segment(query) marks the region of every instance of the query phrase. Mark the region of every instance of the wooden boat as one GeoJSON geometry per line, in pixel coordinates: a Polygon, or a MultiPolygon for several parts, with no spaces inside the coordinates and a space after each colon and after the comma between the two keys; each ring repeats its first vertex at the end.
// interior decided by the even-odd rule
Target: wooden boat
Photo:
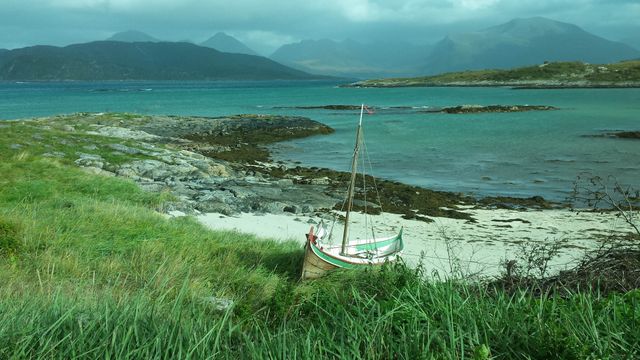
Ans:
{"type": "Polygon", "coordinates": [[[331,232],[324,223],[320,222],[316,230],[312,226],[306,240],[304,260],[301,279],[311,279],[321,277],[328,271],[339,268],[352,269],[367,266],[373,266],[395,261],[403,250],[402,227],[396,235],[380,238],[376,238],[354,239],[349,239],[349,228],[350,214],[352,209],[358,161],[362,140],[362,120],[365,107],[362,104],[359,123],[356,132],[356,142],[353,154],[351,168],[351,174],[346,203],[345,221],[341,245],[331,245],[331,232]]]}

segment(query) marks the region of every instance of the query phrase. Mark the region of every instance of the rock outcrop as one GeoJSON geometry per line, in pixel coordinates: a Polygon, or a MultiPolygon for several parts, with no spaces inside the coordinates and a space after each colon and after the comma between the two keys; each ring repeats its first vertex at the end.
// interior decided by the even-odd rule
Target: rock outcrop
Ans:
{"type": "Polygon", "coordinates": [[[321,208],[332,208],[339,199],[326,190],[327,179],[320,179],[309,185],[269,175],[269,171],[274,165],[270,163],[237,163],[202,155],[203,153],[212,155],[254,150],[260,145],[283,139],[332,132],[331,128],[306,118],[296,117],[245,115],[217,118],[161,116],[137,116],[117,114],[78,114],[65,117],[58,117],[53,124],[56,130],[81,134],[80,127],[88,128],[85,134],[103,137],[106,142],[87,145],[74,154],[48,153],[50,157],[73,158],[76,165],[94,174],[126,178],[136,182],[146,191],[171,193],[174,199],[164,211],[169,212],[217,212],[228,214],[243,212],[290,213],[311,213],[321,208]],[[127,158],[126,162],[116,162],[106,159],[106,153],[127,158]]]}

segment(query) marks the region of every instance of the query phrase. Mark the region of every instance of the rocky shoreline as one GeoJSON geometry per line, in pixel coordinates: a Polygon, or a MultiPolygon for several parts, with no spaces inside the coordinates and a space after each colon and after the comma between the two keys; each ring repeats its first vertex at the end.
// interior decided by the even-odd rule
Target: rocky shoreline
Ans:
{"type": "MultiPolygon", "coordinates": [[[[386,107],[368,106],[367,111],[376,112],[387,112],[428,113],[463,114],[472,113],[500,113],[513,112],[536,111],[558,110],[558,108],[552,106],[544,105],[486,105],[466,104],[457,106],[443,107],[434,106],[426,107],[394,106],[386,107]]],[[[289,109],[315,109],[341,111],[359,111],[362,105],[335,104],[333,105],[297,106],[293,107],[276,107],[280,109],[284,108],[289,109]]]]}
{"type": "Polygon", "coordinates": [[[606,138],[625,139],[636,140],[640,139],[640,131],[618,131],[614,132],[610,132],[598,134],[582,135],[585,137],[606,138]]]}
{"type": "MultiPolygon", "coordinates": [[[[131,114],[97,114],[81,113],[19,122],[41,130],[63,136],[65,144],[74,146],[72,150],[56,150],[54,144],[45,144],[41,155],[72,163],[89,172],[106,176],[117,176],[132,180],[148,191],[170,193],[173,199],[163,211],[170,213],[220,213],[230,215],[244,212],[277,214],[288,213],[323,216],[332,209],[340,209],[347,184],[349,174],[331,170],[287,165],[270,161],[267,145],[282,140],[307,136],[329,134],[333,129],[304,117],[241,115],[214,118],[175,116],[147,116],[131,114]]],[[[538,197],[526,199],[508,198],[487,198],[479,200],[460,194],[435,191],[376,178],[383,211],[402,215],[406,219],[430,221],[429,216],[474,220],[465,210],[471,208],[551,208],[559,206],[538,197]]],[[[376,198],[375,190],[358,188],[355,197],[355,208],[378,214],[381,208],[364,200],[376,198]]],[[[14,144],[17,150],[28,144],[14,144]]],[[[42,140],[51,137],[46,135],[38,135],[42,140]]],[[[368,183],[373,184],[373,178],[369,178],[368,183]]]]}
{"type": "Polygon", "coordinates": [[[610,135],[618,138],[627,139],[640,139],[640,131],[621,131],[623,132],[619,132],[611,133],[610,135]]]}
{"type": "Polygon", "coordinates": [[[451,114],[483,113],[498,113],[513,112],[536,111],[558,110],[558,108],[552,106],[540,105],[490,105],[486,106],[478,105],[463,105],[459,106],[442,108],[439,112],[451,114]]]}

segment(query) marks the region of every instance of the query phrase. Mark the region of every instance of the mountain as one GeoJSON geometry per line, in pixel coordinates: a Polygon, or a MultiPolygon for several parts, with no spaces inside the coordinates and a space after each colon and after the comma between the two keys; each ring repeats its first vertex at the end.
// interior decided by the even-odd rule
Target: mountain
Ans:
{"type": "Polygon", "coordinates": [[[285,66],[263,57],[240,54],[230,54],[192,44],[164,42],[159,43],[147,42],[132,43],[109,41],[98,41],[89,43],[72,45],[64,47],[38,46],[12,50],[0,57],[0,80],[216,80],[220,79],[229,80],[309,79],[318,77],[285,66]]]}
{"type": "Polygon", "coordinates": [[[626,44],[634,48],[635,49],[640,51],[640,36],[635,36],[637,37],[628,37],[621,40],[621,42],[626,44]]]}
{"type": "Polygon", "coordinates": [[[132,42],[159,42],[161,41],[145,33],[138,31],[132,30],[128,30],[130,31],[118,32],[106,40],[109,41],[132,42]]]}
{"type": "Polygon", "coordinates": [[[257,53],[238,40],[233,37],[228,35],[223,32],[219,32],[204,42],[200,43],[200,46],[211,48],[215,49],[222,52],[243,54],[254,55],[258,55],[257,53]]]}
{"type": "Polygon", "coordinates": [[[420,46],[399,42],[393,42],[365,44],[350,40],[338,42],[331,40],[325,39],[323,40],[304,40],[297,43],[284,45],[275,51],[269,58],[287,65],[307,72],[321,74],[337,76],[363,78],[381,76],[409,76],[418,74],[429,53],[429,46],[420,46]]]}
{"type": "Polygon", "coordinates": [[[516,19],[500,25],[475,32],[447,36],[435,46],[425,66],[425,72],[431,74],[464,70],[508,68],[542,63],[546,61],[581,61],[593,63],[608,63],[639,57],[640,52],[625,44],[610,41],[587,32],[575,25],[538,17],[525,19],[516,19]]]}

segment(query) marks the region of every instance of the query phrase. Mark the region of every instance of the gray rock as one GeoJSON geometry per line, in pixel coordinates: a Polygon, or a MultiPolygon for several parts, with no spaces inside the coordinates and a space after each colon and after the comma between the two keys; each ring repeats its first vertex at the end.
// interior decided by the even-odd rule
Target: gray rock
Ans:
{"type": "Polygon", "coordinates": [[[154,151],[158,149],[154,144],[144,142],[140,142],[142,143],[139,143],[139,146],[147,150],[154,151]]]}
{"type": "Polygon", "coordinates": [[[172,187],[173,192],[178,195],[183,196],[192,197],[198,194],[198,191],[191,189],[188,185],[188,184],[180,182],[176,182],[172,187]]]}
{"type": "Polygon", "coordinates": [[[159,183],[152,182],[150,183],[141,183],[139,184],[141,188],[145,191],[150,192],[159,192],[163,191],[165,187],[163,184],[159,183]]]}
{"type": "Polygon", "coordinates": [[[75,160],[75,164],[82,167],[94,167],[100,169],[104,168],[104,160],[100,155],[89,154],[78,152],[75,154],[78,155],[80,159],[75,160]]]}
{"type": "Polygon", "coordinates": [[[293,180],[291,179],[279,179],[277,182],[278,186],[284,187],[288,186],[292,186],[293,184],[293,180]]]}
{"type": "Polygon", "coordinates": [[[279,202],[270,202],[262,204],[262,211],[268,213],[276,214],[280,214],[284,212],[284,209],[287,205],[283,203],[279,202]]]}
{"type": "Polygon", "coordinates": [[[153,135],[143,131],[132,130],[125,128],[119,127],[105,126],[101,126],[94,131],[86,132],[89,134],[128,139],[152,141],[154,140],[158,140],[161,138],[159,136],[153,135]]]}
{"type": "Polygon", "coordinates": [[[90,145],[86,145],[82,147],[84,149],[90,151],[96,150],[98,147],[94,144],[88,144],[90,145]]]}
{"type": "Polygon", "coordinates": [[[171,217],[183,217],[187,215],[185,212],[177,210],[172,210],[167,212],[167,214],[171,217]]]}
{"type": "Polygon", "coordinates": [[[205,213],[219,213],[227,215],[231,215],[237,211],[227,204],[221,202],[215,201],[211,201],[203,202],[198,200],[194,208],[205,213]]]}
{"type": "Polygon", "coordinates": [[[226,190],[234,196],[234,198],[241,199],[246,199],[250,197],[253,197],[255,194],[251,189],[243,187],[233,187],[226,190]]]}
{"type": "Polygon", "coordinates": [[[135,179],[139,179],[140,177],[136,171],[127,165],[124,166],[119,168],[116,172],[117,175],[123,177],[135,179]]]}
{"type": "Polygon", "coordinates": [[[74,132],[76,131],[75,127],[74,127],[71,125],[64,125],[63,127],[62,125],[62,130],[68,132],[74,132]]]}
{"type": "Polygon", "coordinates": [[[224,177],[222,178],[230,177],[230,174],[225,166],[220,164],[214,164],[210,165],[207,171],[206,171],[209,175],[217,177],[224,177]]]}
{"type": "Polygon", "coordinates": [[[104,176],[113,177],[117,175],[113,173],[102,169],[102,168],[97,167],[90,166],[86,167],[82,167],[81,169],[86,172],[92,174],[104,176]]]}
{"type": "Polygon", "coordinates": [[[206,176],[206,177],[188,181],[186,183],[189,187],[195,190],[202,191],[212,190],[222,183],[225,179],[221,178],[217,178],[206,176]]]}
{"type": "Polygon", "coordinates": [[[295,214],[299,213],[300,211],[299,207],[295,205],[288,205],[283,208],[284,213],[285,212],[287,212],[295,214]]]}
{"type": "Polygon", "coordinates": [[[172,167],[171,169],[175,177],[183,178],[192,176],[196,176],[199,172],[197,168],[187,163],[183,163],[185,164],[178,164],[172,167]]]}
{"type": "Polygon", "coordinates": [[[300,211],[303,213],[311,213],[315,211],[315,209],[312,205],[308,204],[303,204],[301,207],[300,211]]]}
{"type": "Polygon", "coordinates": [[[251,184],[260,184],[264,182],[264,179],[260,177],[256,176],[247,176],[243,178],[244,181],[251,184]]]}
{"type": "Polygon", "coordinates": [[[139,160],[128,164],[128,168],[139,177],[144,177],[159,181],[164,180],[175,174],[169,164],[156,160],[139,160]]]}
{"type": "Polygon", "coordinates": [[[8,147],[10,147],[10,149],[14,150],[18,150],[22,148],[23,146],[20,144],[12,144],[8,147]]]}
{"type": "Polygon", "coordinates": [[[186,150],[181,150],[180,153],[181,154],[190,158],[197,160],[205,160],[207,159],[204,155],[186,150]]]}
{"type": "Polygon", "coordinates": [[[315,178],[310,180],[310,184],[315,185],[328,185],[330,184],[330,180],[328,177],[324,177],[322,178],[315,178]]]}
{"type": "Polygon", "coordinates": [[[213,191],[205,192],[204,194],[197,198],[198,201],[203,202],[220,202],[226,204],[234,204],[238,201],[235,196],[231,191],[227,190],[215,190],[213,191]]]}
{"type": "Polygon", "coordinates": [[[177,163],[176,158],[173,157],[169,154],[163,154],[165,155],[156,156],[160,159],[159,160],[167,164],[175,164],[177,163]]]}
{"type": "Polygon", "coordinates": [[[115,143],[113,144],[109,144],[108,146],[112,149],[113,149],[122,153],[134,155],[132,154],[139,154],[142,152],[138,149],[129,147],[121,144],[115,143]]]}
{"type": "Polygon", "coordinates": [[[63,158],[67,155],[63,152],[55,151],[52,152],[48,152],[41,155],[44,157],[62,158],[63,158]]]}

